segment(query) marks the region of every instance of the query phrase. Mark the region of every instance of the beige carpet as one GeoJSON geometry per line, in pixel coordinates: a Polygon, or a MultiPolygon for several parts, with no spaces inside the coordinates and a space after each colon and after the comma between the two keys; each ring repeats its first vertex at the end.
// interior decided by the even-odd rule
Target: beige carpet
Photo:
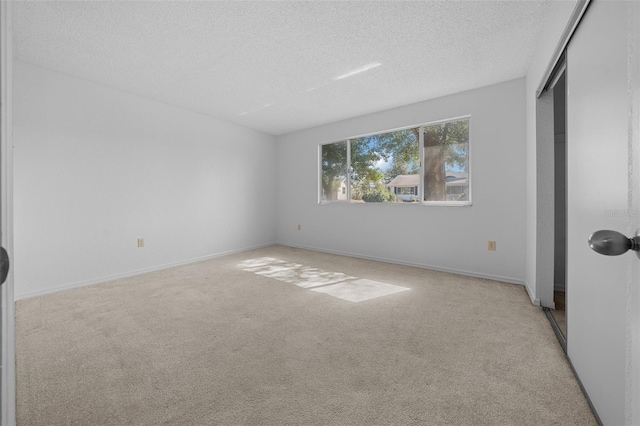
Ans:
{"type": "Polygon", "coordinates": [[[595,421],[543,312],[531,305],[524,288],[520,286],[277,246],[18,302],[17,321],[18,425],[523,425],[591,425],[595,421]],[[246,261],[267,257],[335,274],[411,289],[356,302],[312,289],[328,288],[327,283],[309,288],[246,269],[246,261]]]}

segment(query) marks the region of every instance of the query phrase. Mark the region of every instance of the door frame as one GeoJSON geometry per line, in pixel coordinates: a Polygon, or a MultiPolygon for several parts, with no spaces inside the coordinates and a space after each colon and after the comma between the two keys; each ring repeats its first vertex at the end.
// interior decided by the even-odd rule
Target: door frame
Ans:
{"type": "MultiPolygon", "coordinates": [[[[566,68],[565,55],[566,49],[570,41],[592,0],[578,0],[560,37],[536,91],[536,124],[536,197],[535,267],[536,273],[534,302],[546,309],[554,309],[554,254],[555,237],[554,222],[555,206],[554,197],[555,193],[554,178],[554,148],[555,138],[554,134],[553,95],[552,91],[557,79],[566,68]]],[[[557,327],[553,329],[566,353],[566,338],[557,327]]]]}
{"type": "Polygon", "coordinates": [[[549,90],[555,84],[555,80],[564,64],[564,57],[565,51],[582,18],[586,12],[592,0],[578,0],[557,44],[536,91],[536,234],[536,241],[535,245],[536,259],[535,302],[543,307],[554,308],[553,297],[554,285],[552,272],[554,267],[553,260],[554,235],[553,212],[554,200],[553,161],[553,146],[554,142],[553,121],[553,97],[549,90]]]}
{"type": "Polygon", "coordinates": [[[553,97],[549,90],[553,85],[564,62],[564,55],[566,48],[588,8],[592,0],[578,0],[560,37],[535,93],[536,103],[536,179],[536,195],[535,267],[536,273],[534,293],[532,299],[534,303],[546,308],[555,308],[553,301],[554,284],[552,271],[554,267],[553,251],[554,245],[554,231],[553,210],[554,202],[553,159],[554,134],[553,129],[553,97]]]}
{"type": "MultiPolygon", "coordinates": [[[[566,188],[566,147],[565,152],[564,177],[558,176],[557,171],[556,132],[557,100],[556,84],[564,76],[566,80],[566,56],[563,52],[554,68],[546,88],[536,100],[536,213],[538,231],[536,241],[536,263],[537,297],[566,355],[567,351],[567,337],[566,328],[562,331],[551,311],[556,309],[555,301],[557,258],[557,251],[556,242],[560,231],[556,228],[557,222],[557,181],[559,177],[564,179],[566,188]]],[[[564,271],[566,287],[566,243],[564,249],[565,260],[564,271]]],[[[567,233],[565,216],[564,225],[564,234],[565,240],[567,233]]],[[[566,211],[567,200],[565,191],[564,203],[566,211]]],[[[566,115],[566,104],[562,112],[566,115]]]]}
{"type": "Polygon", "coordinates": [[[554,292],[554,250],[555,236],[554,221],[555,207],[554,198],[555,194],[554,175],[554,151],[555,137],[554,133],[553,88],[562,72],[566,72],[566,50],[572,37],[586,12],[592,0],[578,0],[557,43],[553,53],[535,93],[536,103],[535,121],[536,131],[536,223],[535,244],[536,256],[535,267],[536,271],[535,294],[535,299],[543,309],[557,338],[566,356],[569,364],[587,401],[599,424],[603,424],[567,354],[568,335],[563,335],[552,316],[547,310],[555,308],[553,296],[554,292]]]}
{"type": "Polygon", "coordinates": [[[557,44],[553,54],[538,86],[536,93],[536,98],[539,98],[544,91],[553,83],[554,76],[557,74],[557,68],[559,67],[566,48],[571,38],[575,32],[580,22],[592,0],[578,0],[562,34],[557,44]]]}
{"type": "MultiPolygon", "coordinates": [[[[12,263],[14,258],[13,252],[13,159],[12,126],[12,62],[13,58],[12,41],[12,3],[3,1],[0,4],[0,81],[1,110],[0,125],[0,223],[1,245],[6,248],[12,263]]],[[[7,279],[0,289],[1,334],[2,340],[0,379],[0,425],[16,425],[16,386],[15,363],[15,310],[13,265],[11,265],[7,279]]]]}

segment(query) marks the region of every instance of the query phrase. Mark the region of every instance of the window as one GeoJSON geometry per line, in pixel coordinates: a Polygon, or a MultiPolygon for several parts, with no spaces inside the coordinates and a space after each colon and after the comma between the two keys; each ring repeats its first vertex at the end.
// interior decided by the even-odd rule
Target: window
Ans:
{"type": "Polygon", "coordinates": [[[460,205],[470,205],[469,146],[469,119],[465,118],[359,137],[323,145],[320,150],[321,164],[320,201],[325,203],[339,201],[355,203],[410,203],[460,205]]]}
{"type": "Polygon", "coordinates": [[[412,186],[408,187],[407,186],[403,187],[396,187],[394,192],[398,195],[417,195],[417,186],[412,186]]]}
{"type": "Polygon", "coordinates": [[[322,146],[321,161],[322,174],[321,181],[321,201],[346,201],[346,181],[348,158],[347,142],[344,141],[322,146]],[[345,187],[343,193],[341,186],[345,187]]]}
{"type": "Polygon", "coordinates": [[[461,202],[466,203],[470,202],[469,191],[469,119],[441,123],[423,127],[424,191],[424,202],[461,202]]]}
{"type": "Polygon", "coordinates": [[[350,140],[351,160],[350,176],[351,190],[351,200],[355,202],[395,202],[412,201],[408,197],[398,197],[396,189],[403,186],[397,186],[397,180],[415,178],[415,182],[410,186],[418,186],[420,171],[419,129],[414,128],[363,137],[350,140]]]}

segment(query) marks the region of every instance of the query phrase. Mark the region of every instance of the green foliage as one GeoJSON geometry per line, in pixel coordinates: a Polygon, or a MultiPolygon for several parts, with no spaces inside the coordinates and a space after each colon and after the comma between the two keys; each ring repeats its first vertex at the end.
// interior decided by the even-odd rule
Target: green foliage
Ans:
{"type": "Polygon", "coordinates": [[[376,167],[376,163],[382,158],[381,153],[376,151],[376,146],[368,141],[368,138],[351,139],[351,178],[352,182],[377,182],[383,175],[382,171],[376,167]]]}
{"type": "Polygon", "coordinates": [[[464,191],[458,194],[454,194],[450,196],[450,200],[453,201],[465,201],[469,200],[469,195],[468,186],[467,189],[464,191]]]}
{"type": "Polygon", "coordinates": [[[420,164],[420,160],[419,155],[420,151],[419,146],[419,137],[417,129],[406,129],[374,136],[376,137],[381,152],[385,154],[385,161],[392,160],[391,166],[389,170],[395,170],[403,173],[397,173],[390,177],[391,179],[399,174],[413,174],[419,172],[420,164]]]}
{"type": "Polygon", "coordinates": [[[387,183],[399,174],[410,174],[418,172],[420,163],[419,154],[418,133],[412,129],[408,129],[363,137],[351,141],[351,153],[352,181],[363,180],[373,182],[383,181],[387,183]],[[385,172],[375,165],[381,161],[389,163],[389,169],[385,172]]]}
{"type": "Polygon", "coordinates": [[[393,202],[397,201],[395,194],[390,193],[382,187],[377,187],[366,190],[362,196],[362,200],[366,202],[393,202]]]}

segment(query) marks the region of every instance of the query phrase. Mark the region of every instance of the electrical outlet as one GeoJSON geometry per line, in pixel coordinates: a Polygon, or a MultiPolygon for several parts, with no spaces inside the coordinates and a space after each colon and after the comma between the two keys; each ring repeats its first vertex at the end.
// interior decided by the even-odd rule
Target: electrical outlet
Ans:
{"type": "Polygon", "coordinates": [[[300,231],[301,230],[301,226],[299,223],[297,226],[297,230],[300,231]]]}
{"type": "Polygon", "coordinates": [[[138,238],[137,240],[137,244],[138,248],[143,248],[144,246],[144,238],[138,238]]]}
{"type": "Polygon", "coordinates": [[[488,241],[487,249],[490,251],[496,251],[496,241],[488,241]]]}

